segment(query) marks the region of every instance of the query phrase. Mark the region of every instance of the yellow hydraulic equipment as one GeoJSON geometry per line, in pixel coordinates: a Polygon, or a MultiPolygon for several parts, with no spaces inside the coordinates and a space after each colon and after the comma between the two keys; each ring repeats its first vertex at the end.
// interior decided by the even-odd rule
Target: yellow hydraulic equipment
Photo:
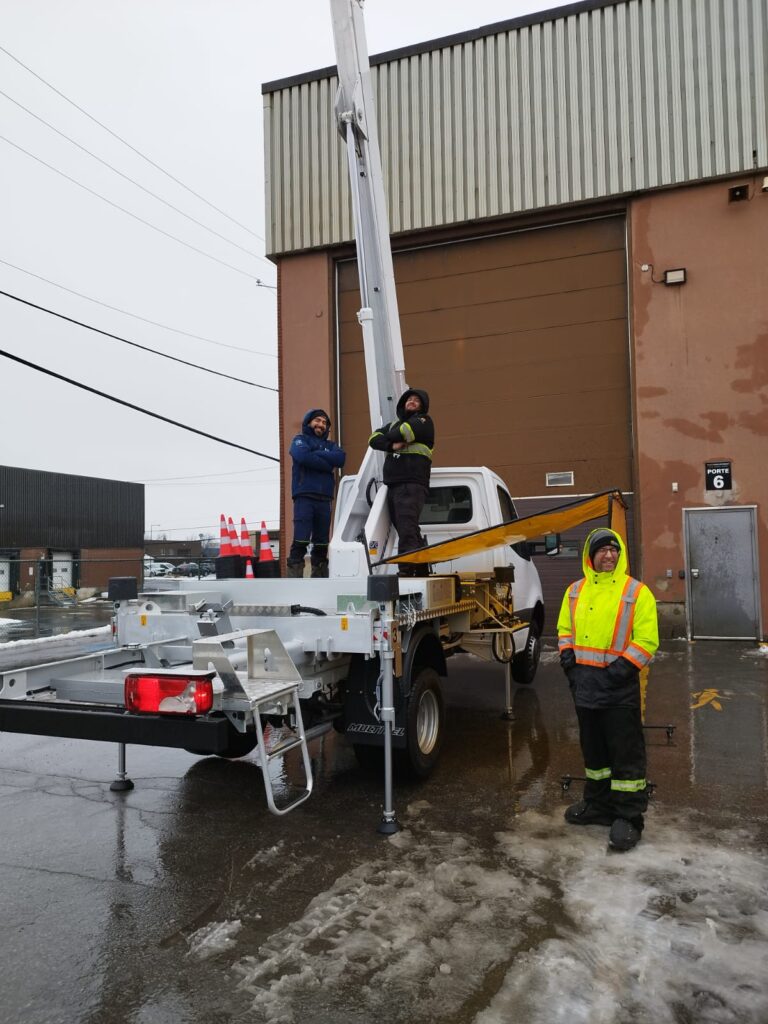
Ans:
{"type": "Polygon", "coordinates": [[[432,564],[456,559],[479,552],[552,534],[559,534],[592,519],[608,517],[608,527],[620,535],[627,549],[626,514],[627,507],[620,490],[611,490],[560,506],[547,512],[539,513],[405,553],[382,560],[378,564],[432,564]]]}

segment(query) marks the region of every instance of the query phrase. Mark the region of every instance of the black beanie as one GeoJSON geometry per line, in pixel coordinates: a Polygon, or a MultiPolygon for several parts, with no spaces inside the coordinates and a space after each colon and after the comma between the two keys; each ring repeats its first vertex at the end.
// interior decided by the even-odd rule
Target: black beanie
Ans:
{"type": "Polygon", "coordinates": [[[590,542],[589,551],[589,559],[593,563],[595,553],[602,547],[607,546],[611,546],[620,552],[620,545],[615,535],[610,530],[600,530],[595,534],[590,542]]]}

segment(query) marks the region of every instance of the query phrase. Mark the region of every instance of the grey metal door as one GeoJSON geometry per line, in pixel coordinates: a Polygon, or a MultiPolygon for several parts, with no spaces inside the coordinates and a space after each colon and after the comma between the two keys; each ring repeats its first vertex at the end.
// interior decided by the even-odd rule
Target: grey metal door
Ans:
{"type": "Polygon", "coordinates": [[[759,587],[756,531],[756,507],[750,506],[697,509],[684,509],[688,622],[690,638],[759,639],[760,621],[759,587]]]}

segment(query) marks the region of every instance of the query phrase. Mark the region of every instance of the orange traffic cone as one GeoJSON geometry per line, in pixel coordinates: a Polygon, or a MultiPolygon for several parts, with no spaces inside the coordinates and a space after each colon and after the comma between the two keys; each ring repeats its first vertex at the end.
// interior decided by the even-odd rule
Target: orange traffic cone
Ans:
{"type": "Polygon", "coordinates": [[[243,556],[250,558],[254,558],[254,553],[251,544],[250,536],[245,519],[241,516],[240,542],[241,552],[243,556]]]}
{"type": "Polygon", "coordinates": [[[261,525],[259,562],[270,562],[275,560],[269,542],[269,537],[265,522],[262,520],[261,525]]]}
{"type": "Polygon", "coordinates": [[[231,555],[241,555],[240,544],[237,534],[236,528],[233,522],[232,517],[228,517],[228,530],[229,534],[231,551],[230,552],[231,555]]]}
{"type": "Polygon", "coordinates": [[[232,553],[230,538],[224,513],[220,515],[220,546],[219,557],[229,557],[232,553]]]}
{"type": "Polygon", "coordinates": [[[246,560],[245,577],[247,579],[255,579],[251,557],[246,560]]]}

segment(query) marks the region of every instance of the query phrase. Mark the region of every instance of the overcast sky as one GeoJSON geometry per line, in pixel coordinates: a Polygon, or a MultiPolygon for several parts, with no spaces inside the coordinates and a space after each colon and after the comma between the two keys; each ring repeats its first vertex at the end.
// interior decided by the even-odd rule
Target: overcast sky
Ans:
{"type": "MultiPolygon", "coordinates": [[[[329,6],[326,0],[249,0],[0,0],[3,31],[0,40],[0,290],[167,354],[272,388],[276,387],[276,298],[266,285],[275,284],[275,267],[264,259],[264,193],[261,83],[335,64],[329,6]],[[37,119],[44,121],[156,195],[219,234],[213,234],[109,169],[37,119]],[[190,193],[79,111],[67,98],[220,211],[190,193]]],[[[146,530],[154,536],[184,537],[217,531],[219,513],[278,525],[278,464],[166,425],[0,356],[0,464],[146,483],[146,530]]],[[[247,448],[278,457],[277,393],[216,377],[122,344],[0,295],[1,349],[116,397],[247,448]]],[[[368,0],[364,13],[371,54],[557,6],[556,0],[476,0],[470,5],[439,0],[368,0]]]]}

